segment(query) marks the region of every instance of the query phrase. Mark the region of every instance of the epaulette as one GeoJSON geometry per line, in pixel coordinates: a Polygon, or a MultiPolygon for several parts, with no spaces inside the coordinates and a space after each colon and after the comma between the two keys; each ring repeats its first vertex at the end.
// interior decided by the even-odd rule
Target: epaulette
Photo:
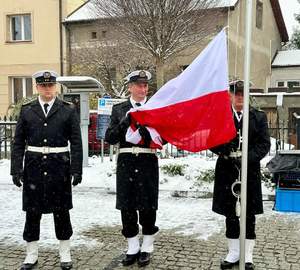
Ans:
{"type": "Polygon", "coordinates": [[[128,104],[128,100],[124,101],[120,103],[114,104],[115,109],[117,107],[121,107],[128,104]]]}
{"type": "Polygon", "coordinates": [[[67,105],[75,105],[71,102],[67,102],[69,101],[62,100],[63,103],[67,105]]]}
{"type": "Polygon", "coordinates": [[[265,112],[261,109],[256,107],[251,106],[250,109],[250,111],[263,112],[265,112]]]}
{"type": "Polygon", "coordinates": [[[257,108],[253,108],[255,111],[264,113],[264,110],[261,109],[256,107],[257,108]]]}
{"type": "Polygon", "coordinates": [[[25,102],[22,104],[22,108],[24,106],[28,106],[29,105],[36,100],[30,100],[25,102]]]}

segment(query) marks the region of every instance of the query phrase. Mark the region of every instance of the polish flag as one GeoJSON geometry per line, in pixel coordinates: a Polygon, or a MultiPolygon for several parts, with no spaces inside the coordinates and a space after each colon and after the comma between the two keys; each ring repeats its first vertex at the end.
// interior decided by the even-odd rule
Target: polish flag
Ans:
{"type": "MultiPolygon", "coordinates": [[[[153,141],[157,144],[161,144],[160,136],[165,140],[180,149],[195,152],[207,149],[230,141],[236,135],[236,131],[232,115],[230,98],[228,92],[229,83],[228,78],[227,48],[226,33],[223,29],[208,45],[194,61],[177,77],[169,81],[164,85],[142,106],[131,110],[130,112],[132,119],[140,124],[148,127],[153,141]]],[[[129,129],[126,135],[126,140],[130,142],[138,144],[140,140],[138,130],[133,131],[129,129]]]]}

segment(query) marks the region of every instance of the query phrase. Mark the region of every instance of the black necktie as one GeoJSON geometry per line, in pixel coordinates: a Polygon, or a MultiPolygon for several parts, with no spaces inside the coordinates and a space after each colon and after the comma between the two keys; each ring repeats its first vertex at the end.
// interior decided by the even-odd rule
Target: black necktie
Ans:
{"type": "Polygon", "coordinates": [[[141,103],[138,102],[134,104],[138,107],[141,106],[141,103]]]}
{"type": "Polygon", "coordinates": [[[239,118],[241,117],[242,113],[243,112],[238,111],[237,114],[239,118]]]}
{"type": "Polygon", "coordinates": [[[49,104],[46,103],[42,106],[44,106],[44,109],[47,116],[49,104]]]}

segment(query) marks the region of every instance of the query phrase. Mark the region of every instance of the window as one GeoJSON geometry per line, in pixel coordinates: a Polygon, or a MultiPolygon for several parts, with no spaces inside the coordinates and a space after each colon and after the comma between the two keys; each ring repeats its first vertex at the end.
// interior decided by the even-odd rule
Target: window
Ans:
{"type": "Polygon", "coordinates": [[[262,29],[263,27],[263,2],[262,4],[261,0],[257,0],[256,3],[256,26],[258,29],[262,29]]]}
{"type": "Polygon", "coordinates": [[[285,85],[284,81],[278,81],[277,83],[277,87],[284,87],[285,85]]]}
{"type": "Polygon", "coordinates": [[[9,30],[10,34],[9,39],[11,41],[30,41],[32,40],[31,25],[31,15],[29,14],[25,14],[23,15],[12,15],[8,16],[9,22],[9,30]]]}
{"type": "Polygon", "coordinates": [[[17,77],[11,79],[12,83],[12,103],[14,104],[18,103],[21,99],[26,97],[30,97],[33,95],[32,80],[31,78],[17,77]]]}
{"type": "Polygon", "coordinates": [[[299,87],[300,86],[300,82],[298,81],[288,81],[287,84],[288,88],[299,87]]]}
{"type": "Polygon", "coordinates": [[[103,30],[102,33],[102,38],[106,38],[107,31],[105,30],[103,30]]]}
{"type": "Polygon", "coordinates": [[[91,32],[91,39],[97,39],[97,32],[91,32]]]}

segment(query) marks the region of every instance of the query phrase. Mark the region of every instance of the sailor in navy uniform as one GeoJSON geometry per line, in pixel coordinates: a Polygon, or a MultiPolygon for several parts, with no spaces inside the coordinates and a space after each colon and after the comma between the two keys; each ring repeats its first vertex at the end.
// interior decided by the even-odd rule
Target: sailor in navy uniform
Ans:
{"type": "MultiPolygon", "coordinates": [[[[236,196],[232,193],[232,185],[241,179],[239,178],[241,166],[242,134],[243,101],[244,82],[240,80],[230,82],[230,94],[232,102],[232,108],[235,125],[237,132],[236,137],[230,142],[216,147],[210,150],[219,155],[216,165],[213,201],[213,211],[226,217],[226,235],[228,242],[228,253],[225,259],[221,263],[221,269],[232,269],[234,265],[239,263],[240,250],[239,241],[240,228],[239,225],[239,203],[236,196]]],[[[250,107],[249,112],[248,158],[247,195],[247,212],[246,217],[247,219],[245,249],[245,269],[249,270],[254,269],[253,258],[252,258],[256,235],[255,232],[255,215],[263,213],[263,209],[261,185],[260,160],[269,152],[270,146],[270,139],[266,114],[263,111],[250,107]]],[[[240,185],[235,185],[237,189],[235,191],[239,196],[240,185]]]]}
{"type": "Polygon", "coordinates": [[[80,183],[82,178],[82,149],[81,132],[77,113],[73,104],[63,101],[56,97],[56,79],[58,75],[54,71],[45,70],[32,75],[36,82],[36,88],[39,95],[37,99],[22,106],[16,128],[11,157],[11,174],[15,185],[19,187],[23,184],[23,209],[26,213],[26,219],[23,236],[27,244],[27,254],[21,269],[32,269],[38,260],[38,242],[40,234],[40,222],[42,214],[53,213],[56,237],[59,241],[59,254],[62,269],[72,269],[70,250],[70,238],[72,234],[72,229],[69,212],[72,207],[72,191],[71,184],[76,185],[80,183]],[[69,150],[68,143],[71,145],[69,150]]]}
{"type": "Polygon", "coordinates": [[[158,206],[158,185],[159,181],[158,161],[155,150],[149,148],[151,138],[147,129],[143,126],[138,127],[139,132],[143,140],[143,144],[138,146],[130,143],[125,140],[125,135],[130,123],[130,118],[125,114],[131,109],[142,105],[146,102],[146,98],[148,91],[148,83],[151,78],[151,73],[143,70],[137,70],[127,75],[128,88],[131,95],[127,101],[113,106],[111,120],[104,139],[111,144],[119,144],[120,150],[117,162],[117,195],[116,208],[120,210],[123,228],[121,233],[127,238],[128,244],[128,249],[125,257],[122,262],[124,266],[130,265],[138,261],[138,266],[144,266],[150,263],[150,255],[153,251],[154,236],[159,230],[155,224],[156,220],[156,213],[158,206]],[[143,241],[141,247],[138,236],[139,232],[139,227],[138,222],[142,227],[143,241]]]}

